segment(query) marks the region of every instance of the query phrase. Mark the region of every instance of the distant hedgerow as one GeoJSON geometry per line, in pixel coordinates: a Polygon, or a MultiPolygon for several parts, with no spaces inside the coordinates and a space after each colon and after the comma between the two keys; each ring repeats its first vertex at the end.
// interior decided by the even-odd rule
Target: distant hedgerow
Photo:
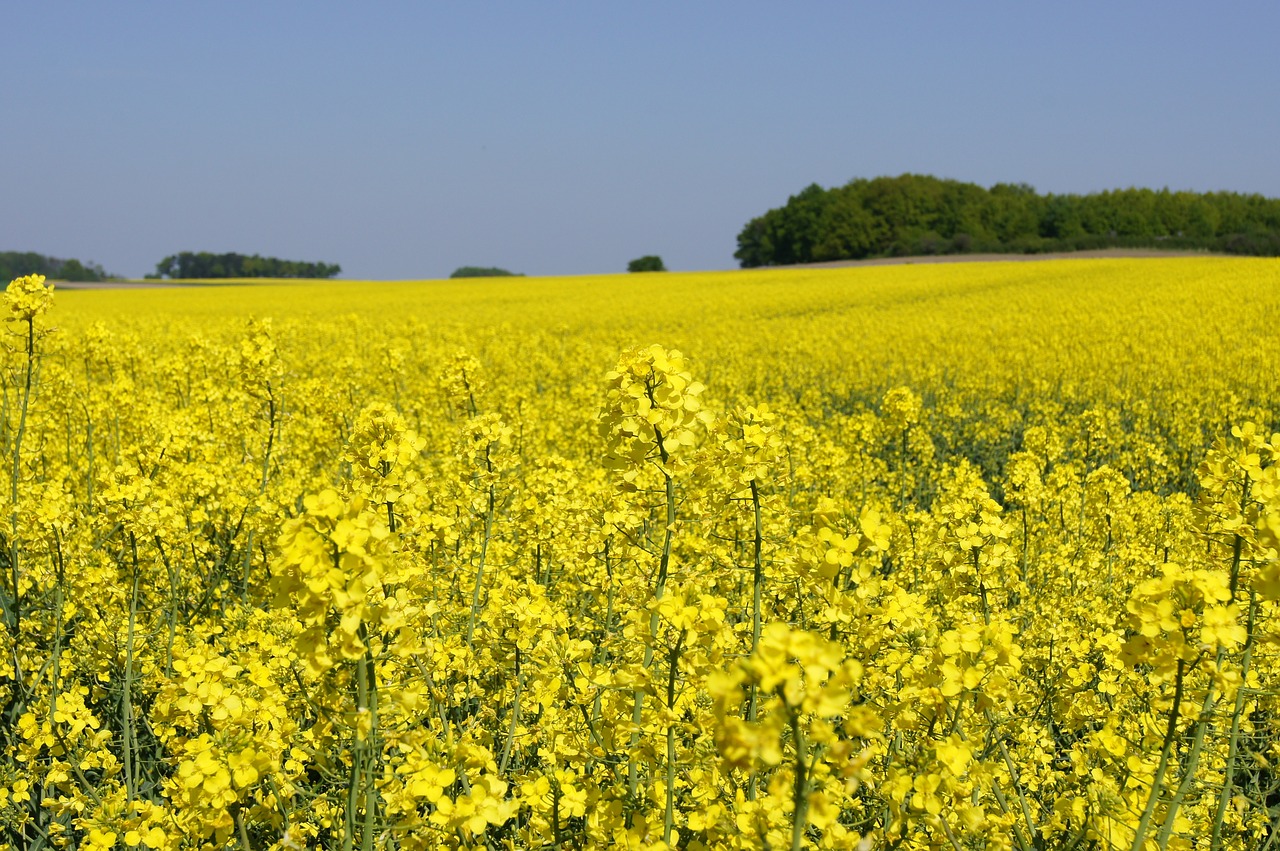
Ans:
{"type": "Polygon", "coordinates": [[[491,277],[524,276],[520,273],[515,273],[508,270],[496,267],[463,266],[454,270],[449,277],[454,278],[491,277]]]}
{"type": "Polygon", "coordinates": [[[256,255],[243,255],[235,253],[215,254],[207,252],[181,252],[165,258],[157,264],[155,277],[179,279],[236,278],[333,278],[342,271],[339,265],[320,262],[294,261],[256,255]]]}

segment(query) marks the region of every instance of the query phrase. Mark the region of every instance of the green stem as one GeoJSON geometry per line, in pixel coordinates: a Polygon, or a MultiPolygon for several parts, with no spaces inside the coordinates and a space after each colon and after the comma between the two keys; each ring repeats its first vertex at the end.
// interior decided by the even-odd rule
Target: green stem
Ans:
{"type": "Polygon", "coordinates": [[[354,851],[354,840],[359,788],[361,769],[361,749],[357,747],[352,750],[352,762],[348,780],[347,801],[344,817],[343,851],[354,851]]]}
{"type": "MultiPolygon", "coordinates": [[[[1242,552],[1244,540],[1242,536],[1238,534],[1234,536],[1232,562],[1230,572],[1229,588],[1232,600],[1234,601],[1238,583],[1242,552]]],[[[1241,513],[1247,515],[1249,507],[1250,485],[1251,481],[1247,473],[1242,478],[1240,509],[1241,513]]]]}
{"type": "Polygon", "coordinates": [[[92,512],[94,492],[93,482],[94,472],[94,444],[93,421],[86,408],[87,425],[86,430],[86,497],[85,504],[88,510],[92,512]]]}
{"type": "MultiPolygon", "coordinates": [[[[258,496],[261,497],[265,494],[269,480],[270,460],[274,445],[277,430],[278,408],[274,392],[268,381],[267,394],[269,429],[263,459],[258,496]]],[[[247,602],[252,568],[252,559],[255,530],[251,527],[247,535],[240,587],[241,603],[247,602]]]]}
{"type": "MultiPolygon", "coordinates": [[[[1011,813],[1008,803],[1007,798],[997,782],[993,778],[992,785],[992,792],[1002,813],[1008,817],[1011,813]]],[[[1030,851],[1030,847],[1020,831],[1015,824],[1012,824],[1012,830],[1015,841],[1021,851],[1030,851]]]]}
{"type": "MultiPolygon", "coordinates": [[[[764,579],[762,560],[762,512],[757,482],[753,479],[750,484],[753,508],[754,521],[753,544],[753,596],[751,653],[756,651],[762,631],[762,598],[764,579]]],[[[754,691],[753,689],[752,709],[749,713],[749,720],[754,720],[754,691]]]]}
{"type": "Polygon", "coordinates": [[[799,708],[789,708],[790,727],[795,747],[795,772],[793,790],[793,825],[791,851],[800,851],[803,845],[803,837],[808,815],[808,781],[806,761],[807,741],[799,723],[799,708]]]}
{"type": "MultiPolygon", "coordinates": [[[[1167,847],[1172,835],[1175,819],[1185,798],[1194,782],[1199,760],[1207,732],[1211,726],[1211,714],[1216,703],[1213,685],[1209,684],[1195,728],[1191,744],[1186,757],[1183,777],[1168,807],[1165,819],[1157,836],[1158,847],[1163,850],[1167,847]]],[[[1225,650],[1221,647],[1218,652],[1217,669],[1221,671],[1225,650]]]]}
{"type": "Polygon", "coordinates": [[[122,733],[123,767],[125,775],[126,800],[132,802],[137,790],[136,768],[134,764],[136,744],[132,698],[132,687],[134,676],[134,647],[139,589],[139,563],[135,533],[130,532],[129,536],[132,555],[133,574],[126,642],[126,655],[121,712],[122,733]]]}
{"type": "Polygon", "coordinates": [[[1143,813],[1135,830],[1135,837],[1130,851],[1143,851],[1148,830],[1158,802],[1163,782],[1177,736],[1177,724],[1184,687],[1186,664],[1184,660],[1179,660],[1176,673],[1174,694],[1160,759],[1153,779],[1151,792],[1143,813]]]}
{"type": "Polygon", "coordinates": [[[1236,757],[1238,748],[1240,721],[1244,714],[1244,707],[1247,677],[1250,668],[1254,637],[1255,618],[1257,606],[1255,593],[1251,589],[1246,642],[1244,649],[1241,666],[1241,682],[1238,688],[1233,712],[1226,764],[1224,770],[1224,780],[1213,826],[1210,844],[1211,851],[1218,851],[1222,848],[1221,836],[1226,810],[1231,798],[1236,757]]]}
{"type": "Polygon", "coordinates": [[[53,724],[60,692],[60,660],[62,649],[64,618],[64,605],[63,592],[65,585],[65,565],[62,552],[61,537],[55,529],[54,533],[56,582],[54,603],[55,613],[55,623],[54,642],[52,652],[52,665],[49,721],[53,724]]]}
{"type": "Polygon", "coordinates": [[[241,809],[237,807],[234,818],[238,833],[238,837],[241,845],[244,851],[252,851],[252,849],[243,817],[243,813],[241,809]]]}
{"type": "MultiPolygon", "coordinates": [[[[1175,819],[1185,797],[1193,783],[1207,731],[1211,725],[1211,713],[1216,703],[1212,680],[1207,691],[1188,754],[1183,778],[1171,802],[1157,838],[1158,846],[1163,851],[1171,839],[1175,819]]],[[[1229,577],[1231,599],[1234,600],[1238,583],[1243,544],[1243,536],[1234,535],[1232,558],[1229,577]]],[[[1250,478],[1244,475],[1241,488],[1241,511],[1246,510],[1249,502],[1250,478]]],[[[1226,648],[1219,646],[1216,656],[1216,668],[1220,673],[1226,654],[1226,648]]],[[[1231,785],[1229,778],[1224,782],[1223,795],[1219,802],[1225,812],[1225,796],[1231,785]]],[[[1252,609],[1251,605],[1249,633],[1246,644],[1252,644],[1252,609]]],[[[1233,721],[1233,739],[1239,723],[1238,708],[1233,721]]],[[[1237,706],[1242,702],[1244,687],[1237,692],[1237,706]]],[[[1220,831],[1220,821],[1214,828],[1220,831]]],[[[1246,659],[1251,648],[1246,648],[1246,659]]]]}
{"type": "Polygon", "coordinates": [[[1022,506],[1021,511],[1022,529],[1023,533],[1022,538],[1022,548],[1020,568],[1021,579],[1024,586],[1029,586],[1029,545],[1030,539],[1028,518],[1026,506],[1022,506]]]}
{"type": "Polygon", "coordinates": [[[948,842],[955,851],[964,851],[956,836],[947,823],[944,816],[939,814],[938,819],[939,823],[948,842]]]}
{"type": "MultiPolygon", "coordinates": [[[[606,610],[603,622],[606,635],[612,628],[615,589],[612,577],[612,570],[609,555],[609,542],[606,540],[604,547],[604,558],[608,587],[606,597],[606,610]]],[[[597,689],[593,702],[591,717],[591,728],[594,730],[601,720],[603,690],[597,689]]],[[[596,665],[601,664],[605,657],[604,642],[602,641],[597,647],[594,659],[596,665]]]]}
{"type": "MultiPolygon", "coordinates": [[[[1032,836],[1037,834],[1027,801],[1023,792],[1018,772],[1004,741],[1003,736],[999,733],[994,716],[990,708],[985,708],[984,713],[992,739],[994,738],[1000,751],[1015,792],[1018,796],[1023,819],[1032,836]]],[[[1011,813],[1007,799],[996,778],[992,776],[991,781],[993,794],[1002,813],[1009,817],[1011,813]]],[[[1030,851],[1031,843],[1023,834],[1015,822],[1010,825],[1013,838],[1020,851],[1030,851]]],[[[960,723],[961,704],[957,702],[951,728],[951,732],[958,732],[962,739],[966,738],[960,723]]]]}
{"type": "Polygon", "coordinates": [[[19,417],[19,424],[14,440],[12,455],[10,500],[11,508],[9,550],[11,581],[11,599],[5,607],[6,620],[10,631],[13,657],[13,676],[15,684],[15,700],[20,706],[26,702],[21,696],[27,690],[21,664],[20,643],[22,609],[19,562],[20,550],[18,496],[21,477],[21,450],[26,427],[35,369],[35,344],[34,317],[27,317],[26,360],[23,382],[23,393],[19,417]]]}
{"type": "Polygon", "coordinates": [[[515,681],[514,693],[511,714],[511,720],[499,764],[499,774],[502,775],[506,773],[520,716],[521,678],[521,656],[519,646],[516,644],[514,665],[515,681]]]}
{"type": "Polygon", "coordinates": [[[675,739],[676,725],[674,721],[675,694],[678,675],[678,661],[686,633],[683,629],[669,656],[669,673],[667,687],[667,707],[672,719],[668,724],[666,738],[667,754],[665,793],[664,827],[663,840],[669,847],[671,844],[671,835],[674,822],[674,788],[676,763],[675,752],[675,739]]]}
{"type": "MultiPolygon", "coordinates": [[[[375,821],[378,814],[378,801],[376,788],[377,770],[381,754],[377,677],[376,663],[370,650],[366,650],[364,662],[367,685],[367,710],[370,714],[370,730],[366,748],[366,763],[364,769],[364,787],[363,794],[365,811],[362,838],[362,851],[372,851],[374,842],[375,828],[375,821]]],[[[364,638],[367,645],[368,638],[366,634],[364,638]]]]}
{"type": "MultiPolygon", "coordinates": [[[[662,470],[665,482],[666,502],[666,519],[664,541],[658,572],[653,591],[652,599],[654,603],[660,602],[665,594],[672,546],[676,509],[676,502],[674,481],[664,467],[669,457],[665,448],[661,432],[655,428],[657,445],[663,465],[662,470]]],[[[635,755],[639,747],[641,723],[643,719],[643,709],[644,691],[642,687],[635,690],[632,717],[632,722],[636,729],[632,733],[630,741],[630,755],[628,759],[628,787],[631,801],[637,800],[639,781],[638,763],[635,755]]],[[[654,642],[657,636],[659,618],[656,605],[650,616],[649,637],[643,656],[643,667],[647,671],[652,667],[654,642]]]]}
{"type": "MultiPolygon", "coordinates": [[[[754,519],[753,554],[753,597],[751,654],[756,652],[762,631],[762,598],[764,579],[762,560],[762,515],[757,483],[754,479],[750,482],[754,519]]],[[[753,680],[750,686],[746,720],[750,723],[756,722],[758,711],[757,683],[753,680]]],[[[757,795],[758,775],[753,771],[748,784],[747,795],[748,800],[754,801],[757,795]]]]}
{"type": "Polygon", "coordinates": [[[494,489],[492,484],[489,489],[488,500],[488,507],[485,515],[482,545],[476,573],[466,635],[466,643],[469,649],[473,647],[474,632],[480,606],[480,602],[487,552],[491,537],[495,498],[494,489]]]}

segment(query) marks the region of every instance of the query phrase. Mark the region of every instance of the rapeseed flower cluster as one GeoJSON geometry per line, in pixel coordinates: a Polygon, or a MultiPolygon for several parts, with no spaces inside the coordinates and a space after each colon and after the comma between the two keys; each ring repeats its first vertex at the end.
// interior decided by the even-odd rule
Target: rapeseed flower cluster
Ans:
{"type": "Polygon", "coordinates": [[[620,278],[399,284],[339,283],[206,289],[57,293],[37,275],[9,285],[0,416],[0,723],[0,848],[189,849],[954,849],[1280,849],[1280,421],[1271,366],[1280,360],[1276,261],[1203,259],[674,274],[637,290],[620,278]]]}

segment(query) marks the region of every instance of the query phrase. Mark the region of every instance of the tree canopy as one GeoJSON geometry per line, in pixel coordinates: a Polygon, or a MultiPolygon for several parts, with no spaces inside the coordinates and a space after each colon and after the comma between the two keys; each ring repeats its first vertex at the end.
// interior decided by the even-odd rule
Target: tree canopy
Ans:
{"type": "Polygon", "coordinates": [[[627,272],[663,272],[667,271],[665,266],[660,256],[654,255],[646,255],[630,261],[627,268],[627,272]]]}
{"type": "Polygon", "coordinates": [[[0,281],[6,283],[14,278],[36,274],[42,275],[53,279],[78,282],[101,281],[109,277],[100,265],[92,263],[85,264],[76,259],[63,259],[47,256],[32,252],[10,252],[0,252],[0,281]]]}
{"type": "Polygon", "coordinates": [[[494,267],[463,266],[456,269],[449,277],[454,278],[489,277],[522,276],[524,275],[512,272],[502,268],[494,267]]]}
{"type": "Polygon", "coordinates": [[[243,255],[236,253],[215,254],[207,252],[182,252],[165,258],[156,265],[157,277],[185,279],[228,278],[332,278],[341,272],[340,265],[318,262],[294,261],[256,255],[243,255]]]}
{"type": "Polygon", "coordinates": [[[975,184],[905,173],[897,177],[862,178],[828,190],[814,183],[788,199],[787,203],[749,221],[740,233],[735,258],[748,267],[894,256],[976,252],[1023,253],[1121,247],[1196,249],[1245,254],[1280,255],[1280,199],[1229,192],[1202,193],[1134,188],[1086,194],[1042,195],[1026,184],[997,184],[988,189],[975,184]]]}

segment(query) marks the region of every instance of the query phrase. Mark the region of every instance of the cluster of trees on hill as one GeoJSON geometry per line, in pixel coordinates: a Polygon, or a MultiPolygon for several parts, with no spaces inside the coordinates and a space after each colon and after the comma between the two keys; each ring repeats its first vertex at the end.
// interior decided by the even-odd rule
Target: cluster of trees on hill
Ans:
{"type": "Polygon", "coordinates": [[[235,253],[215,254],[207,252],[180,252],[179,254],[166,257],[156,265],[156,274],[146,277],[153,278],[199,279],[206,278],[331,278],[340,273],[341,267],[336,264],[284,260],[256,255],[243,255],[235,253]]]}
{"type": "Polygon", "coordinates": [[[1088,194],[1041,195],[1025,184],[998,184],[988,189],[974,184],[906,173],[897,177],[854,180],[841,187],[825,189],[814,183],[785,203],[750,221],[739,235],[736,256],[743,267],[750,267],[888,256],[977,252],[1024,253],[1122,247],[1197,249],[1243,254],[1280,255],[1280,199],[1229,192],[1202,193],[1134,188],[1088,194]]]}
{"type": "Polygon", "coordinates": [[[463,266],[456,269],[449,277],[456,278],[489,277],[523,276],[523,273],[515,273],[502,268],[496,267],[463,266]]]}
{"type": "Polygon", "coordinates": [[[36,274],[43,275],[50,279],[79,282],[103,281],[109,277],[100,265],[91,262],[86,264],[76,259],[63,259],[51,257],[32,252],[9,252],[0,252],[0,282],[5,283],[19,277],[36,274]]]}
{"type": "Polygon", "coordinates": [[[667,271],[664,263],[660,256],[656,255],[646,255],[629,261],[627,269],[628,273],[647,272],[663,272],[667,271]]]}

